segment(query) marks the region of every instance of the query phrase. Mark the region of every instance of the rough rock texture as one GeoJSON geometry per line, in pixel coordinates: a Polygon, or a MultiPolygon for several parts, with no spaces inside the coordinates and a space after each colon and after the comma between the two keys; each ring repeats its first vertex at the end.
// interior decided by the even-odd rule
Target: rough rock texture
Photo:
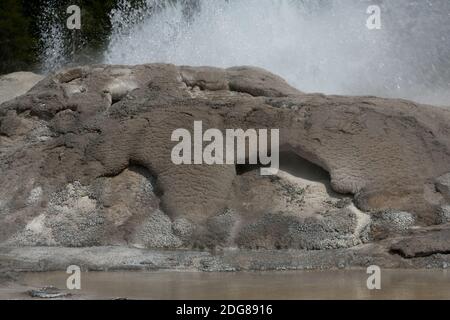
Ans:
{"type": "Polygon", "coordinates": [[[411,213],[405,212],[397,212],[390,210],[384,210],[386,211],[376,212],[371,215],[372,219],[370,235],[373,239],[381,239],[397,234],[402,234],[406,232],[415,225],[415,217],[411,213]]]}
{"type": "Polygon", "coordinates": [[[225,250],[215,253],[204,251],[146,250],[136,248],[112,247],[69,248],[53,247],[0,247],[0,260],[8,264],[8,270],[33,271],[65,271],[68,265],[78,265],[85,271],[152,270],[169,270],[190,271],[195,270],[213,272],[241,271],[246,270],[252,271],[279,270],[339,269],[348,268],[366,268],[371,265],[377,265],[384,268],[438,268],[447,269],[450,265],[450,254],[435,253],[425,257],[420,257],[405,258],[398,254],[388,252],[389,243],[375,243],[355,247],[348,249],[310,250],[225,250]]]}
{"type": "Polygon", "coordinates": [[[439,177],[436,181],[436,186],[437,190],[443,194],[446,199],[450,200],[450,173],[439,177]]]}
{"type": "Polygon", "coordinates": [[[448,204],[447,206],[443,206],[438,209],[437,225],[438,224],[445,224],[450,223],[450,207],[448,204]]]}
{"type": "Polygon", "coordinates": [[[410,237],[406,237],[395,243],[391,247],[391,252],[400,254],[403,257],[407,258],[422,257],[426,257],[437,254],[442,254],[446,255],[450,254],[450,225],[446,225],[445,227],[431,229],[426,232],[422,230],[418,232],[414,232],[410,237]]]}
{"type": "Polygon", "coordinates": [[[441,208],[450,204],[448,192],[442,180],[450,171],[450,114],[447,110],[405,101],[372,97],[349,97],[302,93],[271,73],[257,68],[239,67],[227,69],[152,64],[131,67],[102,65],[69,69],[45,78],[27,93],[0,105],[0,243],[10,246],[51,246],[82,247],[115,245],[142,248],[187,248],[296,249],[317,250],[350,248],[368,242],[373,234],[372,222],[383,234],[382,238],[405,232],[414,225],[424,226],[434,223],[441,215],[441,208]],[[194,121],[203,121],[203,129],[280,129],[281,171],[275,176],[264,177],[250,166],[220,165],[174,165],[170,159],[171,151],[176,143],[171,141],[172,131],[181,127],[192,131],[194,121]],[[378,215],[383,211],[400,213],[394,216],[378,215]]]}
{"type": "Polygon", "coordinates": [[[369,218],[354,207],[346,207],[346,208],[329,211],[323,214],[310,217],[298,217],[291,214],[280,213],[272,214],[267,214],[255,222],[244,227],[237,240],[237,244],[243,247],[249,247],[255,249],[286,249],[293,248],[313,250],[318,250],[353,247],[357,245],[367,238],[367,227],[369,223],[369,218]]]}

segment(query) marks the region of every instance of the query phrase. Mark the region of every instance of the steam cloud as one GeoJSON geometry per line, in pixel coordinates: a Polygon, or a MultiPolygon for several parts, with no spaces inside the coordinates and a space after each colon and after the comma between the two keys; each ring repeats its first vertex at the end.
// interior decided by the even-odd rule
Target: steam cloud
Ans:
{"type": "Polygon", "coordinates": [[[113,28],[108,48],[104,54],[103,62],[117,64],[135,64],[159,62],[187,65],[206,65],[224,67],[251,65],[265,68],[283,77],[294,86],[305,92],[322,92],[330,94],[369,95],[407,98],[420,102],[450,106],[450,2],[446,0],[270,0],[175,0],[169,1],[147,0],[140,10],[132,10],[124,0],[119,8],[111,13],[113,28]],[[382,30],[369,30],[366,26],[368,6],[375,4],[381,6],[382,30]]]}

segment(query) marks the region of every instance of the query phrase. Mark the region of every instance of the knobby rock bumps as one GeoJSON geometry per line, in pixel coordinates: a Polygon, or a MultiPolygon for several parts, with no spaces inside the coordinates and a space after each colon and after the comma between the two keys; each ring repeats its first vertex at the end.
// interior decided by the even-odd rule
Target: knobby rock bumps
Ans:
{"type": "MultiPolygon", "coordinates": [[[[416,104],[408,101],[370,97],[329,96],[303,93],[290,86],[282,79],[264,70],[251,67],[238,67],[227,69],[151,64],[130,67],[101,65],[68,69],[42,79],[27,93],[0,105],[0,244],[11,246],[47,246],[80,247],[116,245],[164,249],[187,248],[296,249],[319,250],[346,248],[407,233],[413,228],[448,222],[450,158],[450,112],[442,108],[416,104]],[[262,176],[257,165],[175,165],[171,160],[171,150],[176,144],[170,137],[177,128],[193,129],[194,121],[202,121],[204,129],[279,129],[281,168],[275,176],[262,176]]],[[[408,247],[407,254],[415,251],[408,247]]]]}

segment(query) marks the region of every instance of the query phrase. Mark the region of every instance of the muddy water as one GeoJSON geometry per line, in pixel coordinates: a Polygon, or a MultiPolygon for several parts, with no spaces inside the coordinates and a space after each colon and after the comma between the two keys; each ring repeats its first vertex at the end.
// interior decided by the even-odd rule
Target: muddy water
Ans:
{"type": "MultiPolygon", "coordinates": [[[[386,270],[382,271],[382,290],[368,291],[366,284],[368,275],[363,270],[351,271],[297,271],[293,272],[231,273],[166,272],[96,272],[82,273],[81,281],[82,289],[76,292],[76,296],[83,298],[109,299],[114,298],[147,299],[450,299],[450,271],[436,271],[386,270]]],[[[52,285],[64,289],[68,275],[62,272],[26,273],[20,281],[26,286],[39,287],[52,285]]]]}

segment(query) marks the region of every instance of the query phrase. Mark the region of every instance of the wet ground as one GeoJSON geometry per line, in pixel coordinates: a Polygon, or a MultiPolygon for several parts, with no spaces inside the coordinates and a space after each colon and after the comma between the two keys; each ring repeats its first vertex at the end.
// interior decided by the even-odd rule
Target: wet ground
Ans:
{"type": "MultiPolygon", "coordinates": [[[[381,277],[381,290],[368,290],[366,283],[369,276],[364,270],[347,270],[341,271],[244,272],[238,273],[167,272],[90,272],[81,274],[81,290],[70,291],[73,299],[110,299],[117,298],[140,299],[450,299],[450,272],[446,270],[383,270],[381,277]]],[[[10,299],[31,298],[24,293],[27,289],[49,286],[54,286],[66,290],[66,281],[69,275],[63,272],[23,273],[17,283],[12,285],[0,287],[0,299],[10,299]]]]}

